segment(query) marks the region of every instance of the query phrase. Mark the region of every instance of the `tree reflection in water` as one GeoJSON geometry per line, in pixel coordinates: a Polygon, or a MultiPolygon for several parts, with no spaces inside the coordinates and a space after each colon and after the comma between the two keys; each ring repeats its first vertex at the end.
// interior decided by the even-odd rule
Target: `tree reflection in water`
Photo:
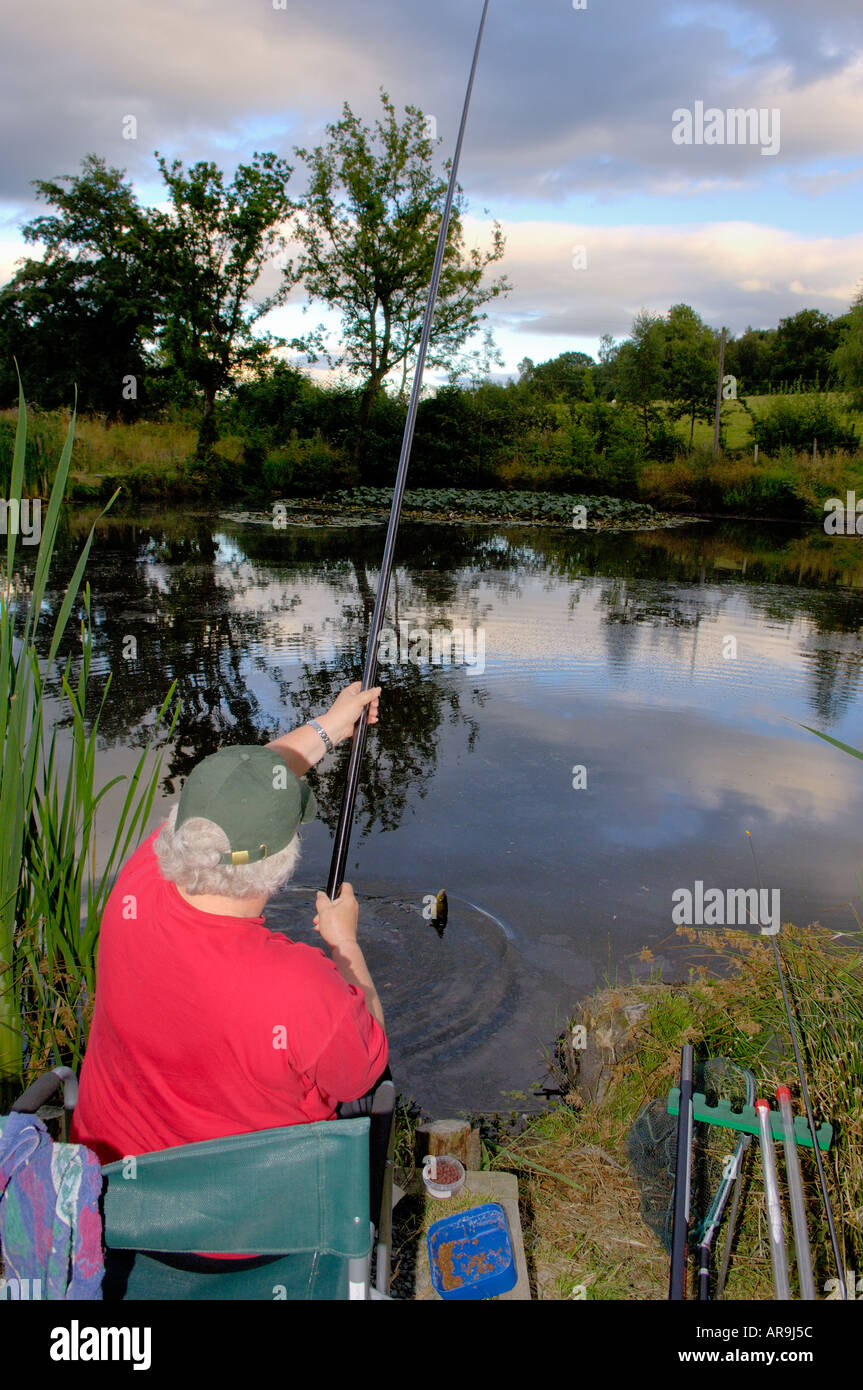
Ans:
{"type": "MultiPolygon", "coordinates": [[[[341,687],[360,677],[383,545],[383,525],[294,527],[283,530],[167,511],[147,518],[110,517],[100,523],[88,574],[93,593],[95,694],[110,672],[113,686],[101,720],[101,741],[141,747],[170,682],[176,679],[181,707],[175,742],[167,757],[163,791],[173,795],[195,763],[228,742],[263,742],[326,707],[341,687]],[[137,659],[124,658],[130,636],[136,640],[137,659]],[[303,612],[325,615],[302,623],[303,612]]],[[[800,648],[812,715],[828,726],[850,705],[859,689],[863,616],[863,559],[855,539],[731,524],[654,532],[590,533],[544,528],[405,523],[398,544],[387,621],[396,627],[402,615],[427,628],[481,625],[497,604],[516,603],[526,580],[537,580],[573,614],[583,584],[593,582],[605,628],[609,664],[621,669],[646,633],[674,635],[673,650],[697,643],[700,626],[743,598],[751,613],[783,628],[805,619],[800,648]]],[[[403,664],[386,669],[386,714],[368,740],[357,810],[358,832],[397,827],[411,798],[424,798],[436,768],[439,733],[445,721],[464,730],[467,751],[474,750],[481,730],[477,714],[489,692],[480,675],[456,682],[446,669],[403,664]]],[[[312,773],[324,823],[336,824],[349,749],[347,744],[312,773]]],[[[69,574],[93,514],[69,510],[58,559],[69,574]]],[[[77,650],[74,623],[52,678],[56,690],[65,657],[77,650]]],[[[54,590],[45,603],[56,612],[63,593],[54,590]]]]}

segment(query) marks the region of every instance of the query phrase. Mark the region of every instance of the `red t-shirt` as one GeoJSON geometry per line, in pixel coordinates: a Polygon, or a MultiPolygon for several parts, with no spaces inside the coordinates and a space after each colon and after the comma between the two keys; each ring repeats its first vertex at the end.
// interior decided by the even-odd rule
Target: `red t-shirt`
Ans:
{"type": "Polygon", "coordinates": [[[342,979],[334,963],[320,950],[267,931],[262,917],[244,919],[204,913],[187,904],[174,886],[163,878],[152,846],[158,830],[127,861],[108,900],[101,924],[95,1009],[70,1137],[95,1151],[102,1162],[223,1136],[332,1119],[338,1102],[356,1099],[372,1088],[388,1061],[385,1032],[369,1013],[362,992],[342,979]]]}

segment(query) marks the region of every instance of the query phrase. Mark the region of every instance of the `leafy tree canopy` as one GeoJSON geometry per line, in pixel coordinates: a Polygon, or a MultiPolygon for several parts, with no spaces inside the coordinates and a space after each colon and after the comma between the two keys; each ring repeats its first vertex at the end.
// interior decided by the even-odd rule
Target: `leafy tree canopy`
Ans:
{"type": "Polygon", "coordinates": [[[588,392],[585,383],[585,373],[590,371],[595,365],[593,358],[583,352],[567,351],[537,366],[529,358],[521,365],[530,364],[525,373],[525,380],[529,381],[531,392],[546,399],[583,400],[588,392]]]}
{"type": "MultiPolygon", "coordinates": [[[[302,278],[310,297],[342,312],[341,352],[335,357],[326,350],[320,330],[308,337],[305,345],[364,378],[359,425],[361,433],[373,401],[389,374],[400,369],[402,390],[419,344],[448,180],[432,168],[432,144],[425,119],[416,107],[407,106],[401,123],[387,94],[381,91],[383,115],[370,130],[345,103],[341,119],[327,127],[328,142],[311,150],[295,151],[309,169],[309,189],[299,201],[300,212],[295,231],[304,251],[290,273],[302,278]]],[[[490,250],[466,249],[461,219],[466,204],[459,188],[453,207],[427,365],[446,369],[483,320],[482,306],[510,288],[504,277],[483,285],[484,271],[504,254],[504,238],[495,222],[490,250]]]]}
{"type": "Polygon", "coordinates": [[[774,346],[774,382],[824,388],[829,385],[832,375],[832,356],[839,343],[839,331],[835,320],[821,311],[814,309],[803,309],[796,314],[780,320],[774,346]]]}
{"type": "Polygon", "coordinates": [[[206,458],[215,439],[214,407],[217,394],[231,384],[239,372],[263,360],[274,346],[273,338],[253,332],[258,321],[286,298],[294,279],[284,275],[272,293],[256,298],[252,296],[266,261],[285,249],[283,225],[292,208],[286,191],[292,168],[273,153],[255,154],[252,163],[239,166],[229,185],[216,163],[200,161],[186,173],[180,161],[156,157],[170,197],[170,212],[153,214],[155,252],[162,295],[161,352],[163,362],[202,392],[203,416],[198,447],[199,455],[206,458]]]}
{"type": "Polygon", "coordinates": [[[854,302],[848,315],[843,318],[839,345],[833,354],[832,363],[842,387],[851,394],[855,408],[863,410],[863,290],[861,290],[854,302]]]}
{"type": "Polygon", "coordinates": [[[0,395],[5,401],[18,395],[13,359],[17,360],[27,391],[39,390],[39,403],[45,406],[69,405],[77,386],[82,403],[112,416],[127,412],[131,398],[124,385],[130,375],[138,386],[144,383],[147,344],[154,337],[158,299],[152,273],[149,220],[120,170],[107,167],[104,160],[93,154],[84,157],[81,174],[54,181],[36,180],[37,195],[56,210],[34,219],[22,229],[26,242],[44,244],[43,260],[27,258],[0,293],[0,395]]]}

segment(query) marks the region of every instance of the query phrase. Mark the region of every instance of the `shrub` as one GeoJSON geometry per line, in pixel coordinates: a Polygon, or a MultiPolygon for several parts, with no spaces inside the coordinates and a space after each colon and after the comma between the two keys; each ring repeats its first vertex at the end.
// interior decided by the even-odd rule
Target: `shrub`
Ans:
{"type": "Polygon", "coordinates": [[[672,426],[664,419],[660,417],[653,421],[648,442],[643,451],[647,459],[658,462],[669,462],[685,452],[682,442],[672,426]]]}
{"type": "Polygon", "coordinates": [[[642,471],[639,482],[640,495],[655,506],[717,514],[730,513],[798,519],[807,515],[808,503],[797,487],[793,471],[781,464],[755,464],[750,460],[712,459],[702,451],[691,459],[678,459],[669,465],[648,464],[642,471]]]}
{"type": "Polygon", "coordinates": [[[392,485],[397,469],[406,416],[406,405],[397,398],[381,392],[372,404],[362,444],[362,448],[358,462],[362,479],[370,485],[392,485]]]}
{"type": "Polygon", "coordinates": [[[768,516],[799,519],[803,517],[807,509],[806,501],[798,495],[793,480],[784,472],[777,468],[758,470],[738,466],[738,475],[721,493],[722,508],[732,512],[743,512],[750,516],[768,516]]]}
{"type": "Polygon", "coordinates": [[[821,449],[852,450],[859,446],[855,426],[845,426],[837,408],[821,394],[812,394],[778,396],[771,400],[764,414],[760,416],[752,415],[754,440],[764,452],[774,456],[784,452],[812,447],[815,439],[821,449]]]}
{"type": "MultiPolygon", "coordinates": [[[[61,428],[57,415],[31,409],[32,426],[26,438],[23,485],[28,494],[40,493],[47,495],[48,485],[54,476],[57,458],[62,448],[65,430],[61,428]]],[[[0,417],[0,487],[7,496],[10,486],[14,443],[16,431],[16,412],[9,410],[0,417]]]]}
{"type": "Polygon", "coordinates": [[[229,399],[220,405],[220,426],[245,433],[266,432],[271,439],[294,430],[307,435],[318,423],[314,417],[317,399],[323,394],[301,371],[283,362],[275,362],[253,379],[237,383],[229,399]]]}
{"type": "Polygon", "coordinates": [[[263,465],[263,481],[271,492],[282,492],[287,495],[302,496],[320,495],[325,492],[355,486],[359,481],[359,473],[340,450],[317,435],[310,439],[291,438],[287,444],[268,453],[263,465]]]}

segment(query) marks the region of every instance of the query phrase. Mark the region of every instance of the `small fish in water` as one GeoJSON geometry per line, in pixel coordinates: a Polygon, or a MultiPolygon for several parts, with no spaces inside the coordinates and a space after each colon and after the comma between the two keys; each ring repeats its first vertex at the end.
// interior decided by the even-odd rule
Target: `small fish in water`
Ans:
{"type": "Polygon", "coordinates": [[[435,929],[440,937],[442,937],[448,918],[448,902],[445,890],[440,890],[436,896],[429,894],[425,895],[423,902],[423,916],[435,929]]]}
{"type": "Polygon", "coordinates": [[[442,889],[436,895],[432,920],[432,924],[440,937],[442,938],[448,919],[448,901],[446,892],[442,889]]]}

